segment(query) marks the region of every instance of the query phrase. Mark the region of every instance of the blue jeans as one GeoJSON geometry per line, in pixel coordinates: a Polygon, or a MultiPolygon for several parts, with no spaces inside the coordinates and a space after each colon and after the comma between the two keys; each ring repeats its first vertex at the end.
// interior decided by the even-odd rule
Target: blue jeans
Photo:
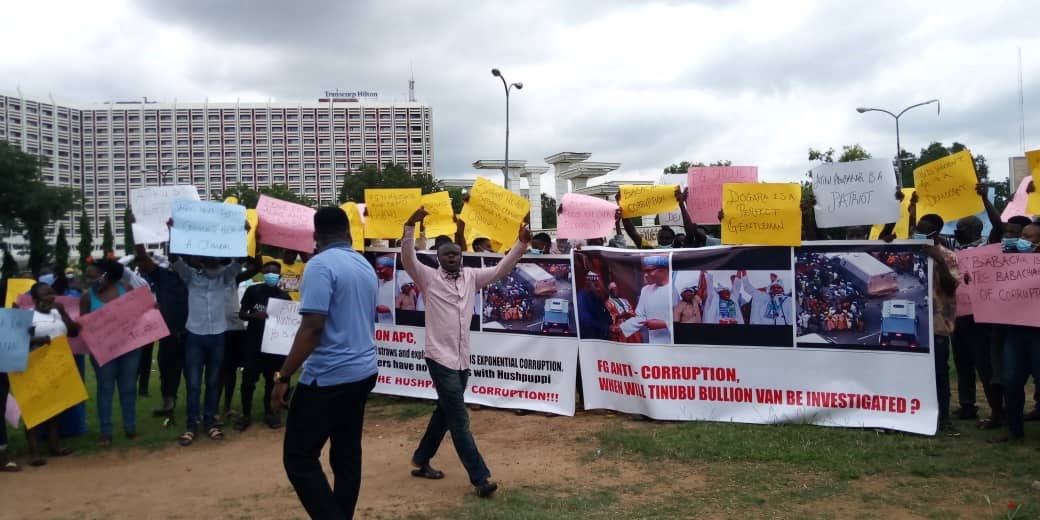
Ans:
{"type": "MultiPolygon", "coordinates": [[[[86,433],[87,429],[86,416],[86,402],[75,405],[59,414],[60,434],[62,438],[77,436],[86,433]]],[[[81,354],[74,354],[73,357],[82,380],[85,373],[85,355],[81,354]]]]}
{"type": "Polygon", "coordinates": [[[98,399],[97,406],[100,434],[112,436],[113,431],[112,414],[113,410],[112,403],[113,394],[118,386],[120,407],[123,420],[123,428],[126,433],[136,433],[136,376],[141,354],[140,350],[134,350],[112,360],[100,367],[92,356],[91,360],[96,374],[98,399]]]}
{"type": "Polygon", "coordinates": [[[186,419],[187,431],[195,431],[199,425],[200,415],[200,399],[202,391],[203,375],[205,375],[205,395],[203,403],[202,424],[207,429],[215,423],[220,389],[220,373],[224,355],[224,334],[199,335],[188,332],[186,337],[184,374],[187,388],[187,421],[186,419]]]}
{"type": "Polygon", "coordinates": [[[476,485],[490,478],[490,472],[478,450],[470,428],[468,411],[464,402],[464,394],[470,370],[452,370],[429,359],[425,359],[437,393],[437,406],[429,422],[425,433],[412,457],[413,462],[420,465],[427,464],[435,455],[447,431],[451,431],[454,447],[467,473],[472,484],[476,485]]]}
{"type": "Polygon", "coordinates": [[[943,336],[935,335],[933,337],[936,383],[938,406],[938,420],[940,424],[949,421],[951,392],[949,374],[950,340],[949,336],[943,336]]]}
{"type": "Polygon", "coordinates": [[[1013,437],[1022,437],[1024,433],[1024,422],[1025,384],[1030,375],[1040,375],[1040,327],[1006,326],[1005,332],[1003,354],[1005,394],[1009,435],[1013,437]]]}

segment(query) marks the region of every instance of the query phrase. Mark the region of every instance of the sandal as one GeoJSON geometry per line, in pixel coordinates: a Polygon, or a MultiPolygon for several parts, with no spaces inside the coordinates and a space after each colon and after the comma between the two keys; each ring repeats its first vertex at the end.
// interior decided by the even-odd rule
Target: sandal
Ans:
{"type": "Polygon", "coordinates": [[[216,426],[210,428],[207,432],[208,435],[212,440],[219,441],[224,439],[224,435],[220,428],[216,426]]]}
{"type": "Polygon", "coordinates": [[[237,431],[241,432],[246,430],[251,424],[251,420],[246,416],[242,416],[235,422],[233,428],[237,431]]]}
{"type": "Polygon", "coordinates": [[[195,432],[188,431],[181,434],[178,438],[178,443],[182,446],[188,446],[192,444],[194,440],[195,432]]]}
{"type": "Polygon", "coordinates": [[[430,479],[436,480],[444,478],[444,473],[431,467],[429,464],[424,464],[411,471],[411,475],[414,477],[430,479]]]}
{"type": "Polygon", "coordinates": [[[23,469],[16,463],[12,461],[8,461],[0,467],[0,472],[19,472],[23,469]]]}

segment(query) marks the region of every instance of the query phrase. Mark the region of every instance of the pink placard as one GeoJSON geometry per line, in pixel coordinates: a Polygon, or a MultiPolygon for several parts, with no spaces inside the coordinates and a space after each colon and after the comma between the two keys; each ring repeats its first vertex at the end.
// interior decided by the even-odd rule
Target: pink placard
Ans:
{"type": "Polygon", "coordinates": [[[999,243],[974,250],[985,254],[967,255],[959,265],[962,273],[968,273],[970,277],[969,289],[975,321],[983,323],[993,323],[1036,327],[1040,326],[1040,312],[1036,312],[1040,305],[1040,254],[1001,253],[999,243]]]}
{"type": "Polygon", "coordinates": [[[21,415],[20,409],[12,395],[8,394],[6,397],[6,407],[4,419],[12,428],[18,428],[21,415]]]}
{"type": "Polygon", "coordinates": [[[609,237],[613,234],[615,226],[615,216],[618,206],[610,201],[584,195],[572,193],[567,193],[561,199],[562,211],[558,217],[557,228],[557,237],[567,239],[581,239],[609,237]]]}
{"type": "Polygon", "coordinates": [[[962,278],[956,292],[957,306],[956,316],[960,317],[973,314],[971,295],[975,282],[974,273],[970,266],[974,265],[977,258],[985,258],[1001,254],[1001,244],[992,244],[985,246],[956,251],[959,268],[962,278]]]}
{"type": "Polygon", "coordinates": [[[259,219],[259,225],[260,243],[288,249],[300,252],[312,253],[315,245],[313,238],[314,229],[313,224],[314,209],[300,205],[261,195],[256,208],[259,219]]]}
{"type": "Polygon", "coordinates": [[[1007,222],[1011,217],[1018,216],[1028,216],[1027,210],[1028,196],[1026,189],[1032,180],[1032,176],[1027,176],[1022,181],[1015,192],[1012,199],[1008,203],[1001,216],[1002,221],[1007,222]]]}
{"type": "Polygon", "coordinates": [[[728,167],[689,167],[688,172],[688,187],[687,210],[692,221],[699,224],[719,224],[718,214],[722,206],[722,186],[726,183],[758,183],[758,171],[756,166],[730,166],[728,167]]]}
{"type": "Polygon", "coordinates": [[[106,304],[98,310],[82,316],[79,321],[82,326],[80,337],[87,346],[99,365],[103,365],[114,358],[168,336],[169,331],[157,307],[154,299],[148,287],[139,287],[106,304]]]}

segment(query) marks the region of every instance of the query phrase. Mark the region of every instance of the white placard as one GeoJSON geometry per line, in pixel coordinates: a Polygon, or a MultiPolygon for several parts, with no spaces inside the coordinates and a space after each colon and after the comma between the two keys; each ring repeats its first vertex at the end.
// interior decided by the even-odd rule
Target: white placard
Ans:
{"type": "Polygon", "coordinates": [[[173,200],[184,199],[196,201],[200,200],[196,187],[189,185],[168,186],[136,188],[130,191],[129,201],[135,221],[132,225],[133,234],[136,244],[160,243],[168,240],[168,234],[166,224],[172,215],[171,206],[173,200]]]}
{"type": "Polygon", "coordinates": [[[290,352],[295,336],[301,322],[299,311],[300,302],[270,298],[266,310],[268,317],[265,324],[261,347],[262,352],[271,354],[286,355],[290,352]]]}
{"type": "Polygon", "coordinates": [[[860,161],[822,164],[812,169],[813,191],[816,200],[815,211],[817,227],[827,228],[897,222],[900,216],[900,202],[894,197],[897,190],[895,174],[891,162],[887,159],[869,159],[860,161]]]}

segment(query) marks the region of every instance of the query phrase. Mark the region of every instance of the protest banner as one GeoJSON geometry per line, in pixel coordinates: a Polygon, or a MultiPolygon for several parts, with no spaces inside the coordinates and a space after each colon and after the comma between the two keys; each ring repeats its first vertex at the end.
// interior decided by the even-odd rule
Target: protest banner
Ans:
{"type": "Polygon", "coordinates": [[[454,239],[457,227],[454,221],[454,212],[449,192],[444,191],[422,195],[421,204],[428,214],[423,221],[427,238],[432,239],[440,235],[444,235],[454,239]]]}
{"type": "MultiPolygon", "coordinates": [[[[909,203],[914,190],[913,188],[901,188],[903,198],[900,204],[900,211],[899,218],[893,231],[898,239],[909,239],[909,203]]],[[[880,234],[886,224],[882,223],[872,225],[869,239],[876,240],[880,238],[880,234]]]]}
{"type": "Polygon", "coordinates": [[[165,337],[170,333],[156,305],[155,300],[148,287],[144,286],[133,290],[107,303],[99,309],[81,317],[79,322],[82,327],[80,336],[100,366],[115,358],[165,337]]]}
{"type": "Polygon", "coordinates": [[[266,308],[268,317],[264,324],[264,330],[261,347],[261,351],[269,354],[288,355],[290,351],[302,318],[299,312],[300,302],[270,298],[266,308]]]}
{"type": "Polygon", "coordinates": [[[360,210],[359,205],[353,202],[346,202],[339,207],[346,213],[348,219],[352,241],[352,247],[357,251],[364,252],[364,223],[361,208],[360,210]]]}
{"type": "Polygon", "coordinates": [[[306,253],[312,253],[314,249],[313,235],[314,231],[313,218],[315,209],[274,198],[260,195],[256,208],[259,219],[259,229],[260,243],[306,253]]]}
{"type": "Polygon", "coordinates": [[[11,393],[17,401],[26,427],[30,429],[57,415],[67,409],[86,400],[87,396],[83,381],[76,366],[66,336],[60,336],[51,340],[49,344],[36,349],[29,354],[28,367],[24,372],[8,373],[11,393]]]}
{"type": "Polygon", "coordinates": [[[928,290],[928,259],[920,245],[861,242],[811,242],[793,250],[785,247],[714,248],[710,250],[637,251],[587,247],[574,253],[574,276],[577,286],[579,349],[585,409],[603,408],[665,420],[702,420],[755,423],[809,423],[828,426],[886,428],[931,435],[935,433],[937,412],[928,290]],[[606,303],[609,320],[600,324],[601,313],[583,307],[604,300],[580,295],[598,290],[584,283],[590,270],[618,287],[606,303]],[[644,257],[668,255],[664,273],[643,273],[644,257]],[[862,277],[857,266],[872,262],[875,279],[862,277]],[[924,282],[913,273],[923,265],[924,282]],[[834,286],[858,288],[839,293],[834,286]]]}
{"type": "Polygon", "coordinates": [[[365,189],[364,193],[367,212],[364,231],[365,238],[380,239],[399,239],[402,234],[403,225],[422,204],[422,194],[420,188],[407,188],[405,189],[365,189]]]}
{"type": "Polygon", "coordinates": [[[1040,327],[1040,312],[1036,311],[1040,303],[1040,254],[1002,253],[1000,243],[973,250],[977,253],[966,257],[964,262],[959,264],[961,272],[970,274],[969,288],[974,316],[976,322],[1040,327]]]}
{"type": "Polygon", "coordinates": [[[728,183],[758,183],[758,171],[756,166],[714,166],[712,167],[688,167],[688,188],[687,209],[690,217],[694,223],[703,224],[719,224],[718,213],[722,208],[722,185],[728,183]]]}
{"type": "Polygon", "coordinates": [[[590,196],[573,193],[567,193],[562,196],[561,202],[562,210],[558,216],[556,237],[566,239],[584,239],[608,237],[613,235],[615,226],[615,216],[618,206],[613,202],[590,196]]]}
{"type": "Polygon", "coordinates": [[[18,300],[19,296],[27,293],[36,282],[34,279],[28,278],[10,278],[6,280],[7,284],[5,302],[5,307],[9,308],[13,307],[18,300]]]}
{"type": "Polygon", "coordinates": [[[209,201],[196,201],[181,199],[172,202],[173,226],[170,231],[170,252],[178,254],[232,258],[246,257],[247,253],[246,209],[242,206],[209,201]]]}
{"type": "Polygon", "coordinates": [[[0,310],[0,373],[9,372],[17,372],[25,370],[28,359],[30,338],[29,331],[32,321],[33,312],[29,310],[4,308],[0,310]]]}
{"type": "Polygon", "coordinates": [[[792,245],[801,244],[801,186],[795,183],[728,184],[723,185],[723,208],[725,220],[722,224],[722,243],[727,244],[792,245]]]}
{"type": "Polygon", "coordinates": [[[6,404],[4,421],[13,428],[18,428],[21,417],[21,413],[16,401],[9,393],[6,397],[6,404]]]}
{"type": "Polygon", "coordinates": [[[914,170],[915,187],[919,198],[917,212],[918,216],[933,213],[937,214],[945,220],[955,220],[984,211],[983,201],[976,192],[976,187],[979,182],[970,151],[964,150],[955,154],[928,163],[914,170]]]}
{"type": "Polygon", "coordinates": [[[130,189],[129,200],[134,219],[132,228],[135,244],[147,244],[165,242],[170,238],[166,224],[172,216],[172,203],[176,200],[200,200],[196,187],[189,185],[172,185],[170,186],[159,186],[130,189]]]}
{"type": "Polygon", "coordinates": [[[623,218],[630,218],[669,212],[679,208],[675,193],[677,185],[621,185],[619,189],[620,195],[619,203],[623,218]]]}
{"type": "Polygon", "coordinates": [[[521,224],[530,212],[530,201],[493,183],[485,178],[478,176],[470,192],[469,200],[464,206],[459,218],[465,222],[466,230],[511,247],[516,241],[521,224]]]}
{"type": "Polygon", "coordinates": [[[811,170],[812,188],[816,203],[814,208],[817,227],[826,228],[877,224],[897,221],[900,213],[900,202],[893,197],[897,190],[896,181],[891,161],[884,159],[868,159],[854,162],[820,164],[811,170]]]}

